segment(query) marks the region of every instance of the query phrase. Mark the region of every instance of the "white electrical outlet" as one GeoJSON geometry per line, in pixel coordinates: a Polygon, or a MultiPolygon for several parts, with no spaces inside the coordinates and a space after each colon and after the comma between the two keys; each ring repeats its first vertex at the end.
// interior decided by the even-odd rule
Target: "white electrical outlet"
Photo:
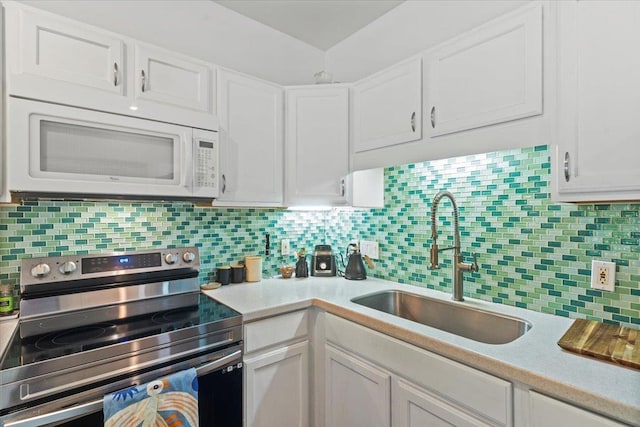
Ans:
{"type": "Polygon", "coordinates": [[[289,239],[281,239],[281,255],[285,256],[290,254],[290,243],[289,239]]]}
{"type": "Polygon", "coordinates": [[[379,259],[379,249],[378,242],[373,241],[361,240],[360,245],[361,252],[363,256],[366,255],[370,258],[375,260],[379,259]]]}
{"type": "Polygon", "coordinates": [[[615,285],[615,273],[616,267],[614,262],[610,262],[594,260],[592,261],[591,278],[591,288],[613,292],[615,285]]]}

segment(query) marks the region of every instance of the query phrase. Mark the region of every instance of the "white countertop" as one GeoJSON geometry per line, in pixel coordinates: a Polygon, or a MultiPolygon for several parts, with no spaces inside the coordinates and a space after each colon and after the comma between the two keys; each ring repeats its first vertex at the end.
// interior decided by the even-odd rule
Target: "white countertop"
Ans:
{"type": "Polygon", "coordinates": [[[13,333],[16,328],[18,324],[17,316],[14,315],[3,318],[0,318],[0,360],[10,340],[13,337],[13,333]]]}
{"type": "Polygon", "coordinates": [[[557,342],[572,323],[570,319],[468,298],[462,304],[522,318],[534,325],[525,335],[510,343],[502,345],[484,344],[356,304],[349,301],[354,297],[382,290],[398,289],[451,302],[449,294],[418,287],[370,278],[363,281],[350,281],[340,278],[325,278],[311,277],[302,279],[270,279],[259,282],[224,286],[204,293],[240,312],[246,322],[315,305],[327,311],[426,349],[509,380],[522,382],[541,392],[632,424],[640,425],[640,371],[568,352],[557,346],[557,342]]]}
{"type": "MultiPolygon", "coordinates": [[[[467,298],[462,304],[522,318],[534,325],[525,335],[510,343],[502,345],[484,344],[356,304],[349,301],[354,297],[383,290],[396,289],[449,301],[451,295],[429,289],[370,278],[364,281],[350,281],[340,278],[322,278],[313,277],[304,279],[271,279],[258,282],[224,286],[205,294],[241,312],[246,323],[274,315],[315,306],[397,338],[503,378],[524,383],[536,390],[634,425],[640,425],[640,371],[568,352],[558,347],[556,343],[572,323],[570,319],[467,298]]],[[[18,323],[18,319],[1,319],[0,324],[0,354],[3,354],[18,323]]]]}

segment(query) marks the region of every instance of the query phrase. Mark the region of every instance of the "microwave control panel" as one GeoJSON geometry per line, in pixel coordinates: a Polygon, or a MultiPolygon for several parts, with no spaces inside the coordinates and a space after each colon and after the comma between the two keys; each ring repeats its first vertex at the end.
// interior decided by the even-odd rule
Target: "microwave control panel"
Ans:
{"type": "Polygon", "coordinates": [[[219,150],[217,138],[217,134],[213,133],[205,138],[197,137],[194,140],[193,154],[194,162],[194,195],[201,197],[218,197],[218,188],[219,150]]]}

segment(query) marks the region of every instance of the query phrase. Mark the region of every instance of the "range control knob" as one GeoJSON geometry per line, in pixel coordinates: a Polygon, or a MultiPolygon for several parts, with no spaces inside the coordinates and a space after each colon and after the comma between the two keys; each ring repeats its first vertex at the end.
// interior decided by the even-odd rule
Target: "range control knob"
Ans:
{"type": "Polygon", "coordinates": [[[46,276],[50,273],[51,269],[49,265],[44,263],[40,263],[42,264],[38,264],[31,269],[31,275],[36,278],[41,278],[46,276]]]}
{"type": "Polygon", "coordinates": [[[176,254],[170,253],[165,255],[165,262],[170,265],[176,263],[177,259],[177,258],[176,254]]]}
{"type": "Polygon", "coordinates": [[[77,266],[75,262],[71,261],[66,261],[68,262],[65,262],[59,266],[59,272],[64,275],[68,275],[73,273],[77,270],[77,266]]]}
{"type": "Polygon", "coordinates": [[[191,263],[195,258],[195,254],[192,252],[185,252],[182,257],[185,263],[191,263]]]}

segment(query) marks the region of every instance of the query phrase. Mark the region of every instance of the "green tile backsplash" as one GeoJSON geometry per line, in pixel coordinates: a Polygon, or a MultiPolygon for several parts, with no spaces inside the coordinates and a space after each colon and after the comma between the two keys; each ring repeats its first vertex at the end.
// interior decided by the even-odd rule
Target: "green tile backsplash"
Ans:
{"type": "MultiPolygon", "coordinates": [[[[390,168],[385,171],[386,196],[384,209],[354,212],[351,217],[352,227],[359,237],[380,242],[381,259],[371,274],[378,277],[449,292],[452,285],[452,256],[451,251],[440,253],[441,270],[429,271],[429,249],[431,242],[430,216],[431,202],[438,190],[449,190],[455,195],[460,215],[461,245],[466,262],[470,262],[472,253],[478,253],[479,273],[465,274],[465,295],[481,299],[567,317],[599,320],[627,325],[640,326],[640,204],[553,204],[550,198],[550,165],[547,145],[530,148],[441,160],[390,168]],[[616,262],[616,288],[614,293],[590,289],[590,271],[592,259],[616,262]]],[[[453,240],[453,218],[451,204],[444,198],[438,209],[439,247],[451,246],[453,240]]]]}
{"type": "Polygon", "coordinates": [[[168,247],[198,246],[201,259],[200,282],[215,280],[215,269],[219,266],[243,261],[245,255],[264,255],[263,268],[265,276],[277,275],[280,265],[295,264],[295,256],[281,256],[278,243],[281,238],[290,238],[293,251],[305,246],[310,251],[314,244],[325,241],[327,212],[249,209],[219,209],[196,207],[190,204],[79,202],[30,202],[20,206],[7,206],[0,208],[0,283],[19,283],[20,258],[138,250],[168,247]],[[265,256],[266,233],[270,233],[271,253],[265,256]]]}
{"type": "MultiPolygon", "coordinates": [[[[178,246],[199,246],[202,263],[201,282],[213,280],[216,266],[241,261],[245,255],[264,255],[265,233],[271,236],[271,253],[263,263],[265,275],[276,275],[279,266],[296,262],[294,256],[281,257],[278,241],[288,237],[294,250],[304,246],[310,251],[315,244],[328,243],[341,253],[350,239],[361,238],[379,241],[381,257],[368,275],[451,292],[451,253],[441,254],[441,271],[428,270],[431,200],[438,191],[445,189],[455,194],[459,209],[463,252],[468,262],[472,253],[477,253],[481,272],[465,275],[465,295],[496,302],[574,318],[578,317],[640,326],[640,204],[552,204],[549,194],[550,164],[547,146],[534,147],[388,168],[385,172],[385,208],[366,210],[294,211],[274,209],[228,209],[195,207],[190,204],[83,202],[32,202],[19,206],[0,206],[0,283],[18,284],[20,258],[79,253],[94,253],[178,246]],[[591,259],[616,261],[616,291],[612,293],[589,289],[591,259]]],[[[452,208],[445,198],[439,206],[438,225],[441,246],[452,240],[452,208]]]]}

